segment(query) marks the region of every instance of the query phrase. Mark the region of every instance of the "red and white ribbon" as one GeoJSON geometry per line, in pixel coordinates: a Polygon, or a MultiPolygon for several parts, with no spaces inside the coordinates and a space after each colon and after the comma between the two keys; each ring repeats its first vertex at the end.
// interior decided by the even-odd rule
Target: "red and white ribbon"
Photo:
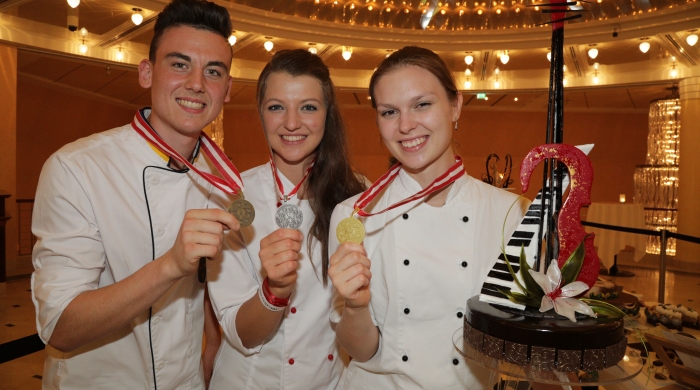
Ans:
{"type": "Polygon", "coordinates": [[[395,203],[383,210],[373,213],[368,213],[363,210],[382,190],[397,177],[401,168],[401,163],[398,163],[392,167],[358,198],[354,205],[354,214],[364,217],[374,216],[396,208],[400,206],[425,197],[448,186],[465,174],[465,170],[460,157],[455,155],[456,162],[447,171],[437,178],[428,186],[414,195],[395,203]]]}
{"type": "Polygon", "coordinates": [[[315,160],[311,162],[310,166],[307,169],[305,174],[301,180],[292,190],[289,194],[284,194],[284,187],[282,182],[278,175],[276,166],[272,154],[269,157],[271,168],[276,185],[277,191],[280,195],[276,206],[281,207],[282,202],[286,202],[297,193],[308,176],[315,163],[315,160]]]}
{"type": "Polygon", "coordinates": [[[202,149],[223,177],[223,179],[210,173],[201,171],[167,144],[162,139],[154,130],[143,115],[142,110],[138,110],[132,122],[132,128],[148,142],[161,152],[180,162],[199,175],[217,188],[229,194],[235,194],[243,189],[243,184],[238,170],[215,143],[203,132],[201,132],[200,139],[200,145],[202,149]]]}

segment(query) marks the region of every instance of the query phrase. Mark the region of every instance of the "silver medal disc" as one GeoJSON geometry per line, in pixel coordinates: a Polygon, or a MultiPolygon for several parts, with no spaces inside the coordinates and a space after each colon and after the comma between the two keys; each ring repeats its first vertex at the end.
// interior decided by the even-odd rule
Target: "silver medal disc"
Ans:
{"type": "Polygon", "coordinates": [[[301,209],[296,205],[288,203],[283,203],[277,210],[275,216],[276,224],[281,228],[297,229],[301,226],[303,219],[303,213],[301,209]]]}

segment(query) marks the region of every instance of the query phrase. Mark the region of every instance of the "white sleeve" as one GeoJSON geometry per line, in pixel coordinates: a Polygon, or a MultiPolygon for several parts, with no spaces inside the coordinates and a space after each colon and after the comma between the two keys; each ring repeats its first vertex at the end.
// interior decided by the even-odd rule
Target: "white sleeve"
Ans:
{"type": "MultiPolygon", "coordinates": [[[[243,238],[240,232],[230,231],[226,235],[222,253],[217,259],[209,261],[207,265],[207,276],[209,295],[213,308],[228,342],[237,350],[246,355],[258,353],[262,347],[262,344],[254,348],[245,348],[238,335],[236,327],[236,318],[240,309],[241,305],[257,294],[259,283],[256,269],[253,265],[243,238]]],[[[215,204],[222,203],[215,200],[215,204]]]]}
{"type": "Polygon", "coordinates": [[[32,232],[38,238],[32,254],[32,259],[35,270],[31,278],[32,298],[36,308],[36,322],[39,336],[46,344],[51,337],[57,322],[65,308],[80,293],[98,288],[100,276],[105,269],[106,255],[89,198],[82,184],[87,180],[70,160],[60,155],[53,154],[44,165],[38,184],[32,219],[32,232]]]}

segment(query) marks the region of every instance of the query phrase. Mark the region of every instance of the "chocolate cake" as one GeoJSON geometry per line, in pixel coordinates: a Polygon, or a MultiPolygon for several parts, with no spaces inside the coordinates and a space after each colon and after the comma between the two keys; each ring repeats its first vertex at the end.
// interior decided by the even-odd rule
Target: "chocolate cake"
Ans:
{"type": "Polygon", "coordinates": [[[467,301],[467,314],[464,320],[464,340],[475,349],[489,357],[503,360],[538,371],[561,371],[565,372],[590,371],[597,371],[613,366],[624,357],[627,341],[624,332],[624,321],[604,317],[579,319],[575,323],[561,316],[543,315],[537,311],[517,313],[517,309],[512,310],[480,301],[476,295],[467,301]]]}

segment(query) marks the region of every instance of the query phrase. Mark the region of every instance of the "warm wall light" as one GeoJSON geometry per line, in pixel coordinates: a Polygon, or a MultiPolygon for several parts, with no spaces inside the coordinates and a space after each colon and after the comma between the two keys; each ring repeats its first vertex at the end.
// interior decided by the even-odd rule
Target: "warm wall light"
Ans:
{"type": "Polygon", "coordinates": [[[233,34],[231,34],[228,39],[229,44],[232,46],[237,42],[237,39],[235,35],[233,34]]]}
{"type": "Polygon", "coordinates": [[[598,54],[598,49],[594,47],[593,47],[588,50],[588,56],[592,59],[593,59],[597,58],[598,54]]]}
{"type": "Polygon", "coordinates": [[[676,67],[676,60],[675,56],[672,56],[671,58],[673,62],[672,65],[672,67],[670,73],[671,78],[677,78],[678,74],[678,71],[676,67]]]}
{"type": "Polygon", "coordinates": [[[501,63],[505,65],[506,64],[509,62],[509,57],[507,49],[501,56],[500,59],[501,63]]]}
{"type": "Polygon", "coordinates": [[[649,51],[650,47],[651,46],[649,42],[645,41],[644,41],[640,43],[639,48],[642,53],[646,53],[649,51]]]}
{"type": "Polygon", "coordinates": [[[272,50],[274,46],[273,42],[270,40],[273,39],[269,37],[265,37],[266,40],[263,45],[266,51],[268,51],[268,52],[272,50]]]}
{"type": "Polygon", "coordinates": [[[347,61],[351,58],[352,54],[352,48],[350,47],[343,46],[342,53],[342,57],[347,61]]]}
{"type": "Polygon", "coordinates": [[[467,65],[471,65],[473,63],[474,59],[474,58],[471,54],[467,54],[464,58],[465,62],[467,65]]]}
{"type": "Polygon", "coordinates": [[[67,0],[68,5],[72,8],[75,8],[79,6],[80,2],[80,0],[67,0]]]}
{"type": "Polygon", "coordinates": [[[86,54],[88,50],[88,46],[85,43],[83,39],[82,41],[79,45],[79,52],[82,54],[86,54]]]}
{"type": "Polygon", "coordinates": [[[143,16],[141,13],[142,10],[139,8],[134,8],[132,9],[134,12],[131,17],[132,22],[136,25],[140,25],[141,24],[143,20],[143,16]]]}
{"type": "Polygon", "coordinates": [[[551,61],[551,51],[547,53],[547,57],[548,61],[552,62],[551,61]]]}
{"type": "Polygon", "coordinates": [[[115,55],[116,60],[119,61],[123,61],[124,57],[124,54],[122,50],[121,45],[118,49],[118,50],[115,55]]]}
{"type": "Polygon", "coordinates": [[[692,33],[686,37],[686,42],[689,44],[687,45],[694,46],[698,41],[698,35],[694,34],[696,33],[692,33]]]}
{"type": "Polygon", "coordinates": [[[619,202],[621,203],[625,203],[626,201],[626,194],[620,194],[619,197],[619,202]]]}
{"type": "MultiPolygon", "coordinates": [[[[79,30],[79,32],[80,34],[83,39],[88,37],[88,30],[84,27],[79,30]]],[[[675,62],[675,59],[674,60],[675,62]]]]}
{"type": "Polygon", "coordinates": [[[470,76],[472,72],[471,71],[471,70],[467,68],[464,73],[465,73],[466,76],[470,76]]]}
{"type": "Polygon", "coordinates": [[[468,80],[464,82],[464,88],[467,89],[471,89],[472,85],[471,81],[468,80]]]}

